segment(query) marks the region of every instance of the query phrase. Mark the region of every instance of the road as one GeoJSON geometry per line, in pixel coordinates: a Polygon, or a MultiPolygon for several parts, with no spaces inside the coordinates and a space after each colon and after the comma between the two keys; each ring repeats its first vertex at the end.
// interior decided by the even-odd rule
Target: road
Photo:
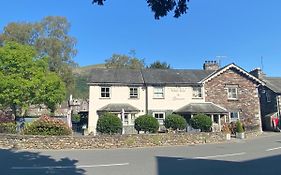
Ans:
{"type": "Polygon", "coordinates": [[[247,175],[276,175],[281,173],[281,133],[273,133],[271,134],[248,140],[233,140],[229,143],[219,144],[210,144],[190,146],[163,147],[153,148],[122,149],[108,150],[75,150],[53,151],[28,151],[0,150],[0,175],[41,175],[45,174],[68,175],[161,175],[185,174],[196,175],[247,175]]]}

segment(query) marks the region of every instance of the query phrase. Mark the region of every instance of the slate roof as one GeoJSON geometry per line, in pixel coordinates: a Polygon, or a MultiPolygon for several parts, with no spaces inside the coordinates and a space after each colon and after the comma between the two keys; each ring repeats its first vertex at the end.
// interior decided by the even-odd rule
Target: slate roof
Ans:
{"type": "Polygon", "coordinates": [[[143,70],[142,71],[144,80],[146,84],[195,84],[197,83],[215,71],[211,70],[213,71],[201,70],[194,70],[174,69],[145,69],[143,70]]]}
{"type": "Polygon", "coordinates": [[[281,94],[281,77],[265,77],[263,80],[266,82],[266,86],[270,89],[276,93],[281,94]]]}
{"type": "Polygon", "coordinates": [[[105,83],[112,84],[116,83],[121,84],[195,84],[215,71],[199,70],[195,70],[173,69],[168,69],[164,70],[160,69],[144,69],[140,70],[126,69],[94,69],[91,73],[92,77],[90,79],[90,83],[98,83],[102,84],[105,83]]]}
{"type": "Polygon", "coordinates": [[[128,69],[104,69],[101,68],[97,69],[93,69],[91,73],[90,82],[91,83],[106,83],[111,84],[109,83],[116,84],[114,83],[123,84],[143,84],[144,82],[140,70],[128,69]]]}
{"type": "Polygon", "coordinates": [[[180,113],[227,113],[227,110],[219,106],[212,103],[191,103],[173,112],[180,113]]]}
{"type": "Polygon", "coordinates": [[[113,104],[109,104],[99,109],[98,112],[121,112],[122,110],[123,108],[125,112],[139,112],[140,110],[133,106],[129,104],[115,103],[117,104],[111,103],[113,104]]]}

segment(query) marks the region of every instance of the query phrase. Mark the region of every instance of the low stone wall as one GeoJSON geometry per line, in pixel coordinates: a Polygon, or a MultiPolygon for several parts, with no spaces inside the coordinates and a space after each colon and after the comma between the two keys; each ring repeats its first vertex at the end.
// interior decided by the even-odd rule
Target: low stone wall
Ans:
{"type": "Polygon", "coordinates": [[[82,137],[76,136],[63,137],[59,136],[36,136],[14,135],[0,134],[0,148],[17,149],[77,149],[100,149],[123,148],[143,147],[162,146],[185,145],[195,144],[216,143],[225,141],[225,135],[221,133],[180,133],[176,134],[172,133],[164,133],[162,134],[146,134],[126,135],[104,136],[106,135],[94,136],[86,136],[82,137]]]}

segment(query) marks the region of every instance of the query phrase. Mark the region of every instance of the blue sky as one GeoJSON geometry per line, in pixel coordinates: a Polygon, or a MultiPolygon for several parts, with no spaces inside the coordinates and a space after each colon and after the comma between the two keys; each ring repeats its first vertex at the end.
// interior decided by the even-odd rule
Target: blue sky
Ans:
{"type": "Polygon", "coordinates": [[[281,14],[280,10],[281,0],[272,0],[268,1],[260,0],[190,0],[188,13],[177,20],[170,15],[159,20],[154,20],[153,14],[146,4],[146,0],[107,0],[105,6],[101,7],[91,4],[91,0],[1,0],[0,23],[0,32],[9,22],[32,22],[41,20],[44,16],[65,16],[72,25],[70,34],[78,39],[77,47],[78,51],[78,55],[74,58],[81,66],[102,63],[114,53],[128,54],[131,49],[136,50],[136,56],[140,58],[144,58],[147,64],[151,63],[155,60],[167,61],[175,68],[200,69],[205,60],[221,59],[222,65],[234,62],[248,71],[256,67],[261,67],[261,56],[263,60],[264,71],[271,76],[281,76],[281,14]]]}

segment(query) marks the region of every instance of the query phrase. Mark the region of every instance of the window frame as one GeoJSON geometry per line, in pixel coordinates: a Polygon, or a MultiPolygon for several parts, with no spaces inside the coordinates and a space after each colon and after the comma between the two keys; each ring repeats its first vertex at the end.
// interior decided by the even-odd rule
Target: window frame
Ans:
{"type": "Polygon", "coordinates": [[[139,97],[139,87],[129,87],[129,99],[138,99],[139,97]],[[131,93],[131,88],[133,91],[133,93],[131,93]],[[136,91],[137,92],[134,91],[135,89],[136,91]]]}
{"type": "Polygon", "coordinates": [[[165,112],[153,112],[153,116],[156,120],[157,118],[157,120],[160,125],[164,125],[164,121],[166,116],[165,117],[165,112]],[[156,115],[163,115],[163,118],[162,118],[157,117],[156,119],[156,115]]]}
{"type": "Polygon", "coordinates": [[[153,98],[156,99],[164,99],[165,98],[164,87],[160,86],[154,86],[153,89],[153,98]],[[158,93],[156,90],[156,89],[160,89],[163,91],[161,92],[159,91],[158,93]],[[162,96],[157,96],[160,95],[162,96]]]}
{"type": "Polygon", "coordinates": [[[107,97],[107,99],[110,98],[111,98],[111,87],[105,86],[101,86],[100,89],[100,98],[106,99],[107,97]],[[102,89],[105,89],[104,93],[102,89]],[[107,92],[106,90],[107,88],[108,90],[107,92]],[[109,96],[106,95],[107,93],[108,95],[109,96]],[[104,94],[105,96],[102,95],[104,94]]]}
{"type": "Polygon", "coordinates": [[[229,86],[228,88],[227,86],[227,96],[229,100],[238,100],[238,87],[233,86],[229,86]],[[235,93],[232,91],[229,90],[235,90],[235,93]],[[235,97],[232,96],[235,94],[235,97]]]}
{"type": "Polygon", "coordinates": [[[230,118],[229,122],[232,123],[230,122],[235,122],[239,120],[240,120],[240,112],[238,111],[233,111],[229,112],[229,120],[230,118]],[[233,116],[230,114],[237,114],[237,118],[234,119],[230,116],[233,116]]]}
{"type": "Polygon", "coordinates": [[[197,87],[192,87],[192,98],[203,98],[203,91],[202,87],[195,86],[197,87]]]}

